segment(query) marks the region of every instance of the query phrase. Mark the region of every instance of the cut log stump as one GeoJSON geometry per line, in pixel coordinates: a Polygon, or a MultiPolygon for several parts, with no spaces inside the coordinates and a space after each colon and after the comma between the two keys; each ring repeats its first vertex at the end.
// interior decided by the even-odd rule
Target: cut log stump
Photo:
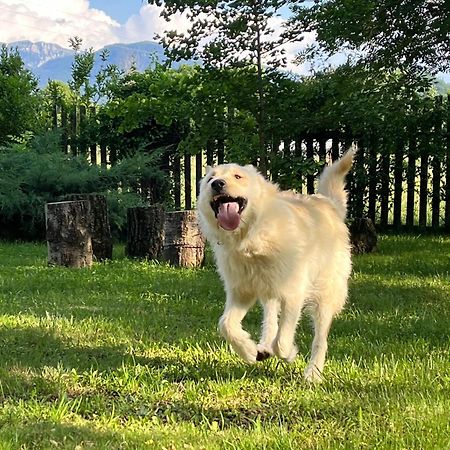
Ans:
{"type": "Polygon", "coordinates": [[[203,264],[205,255],[205,242],[200,232],[195,211],[178,211],[166,213],[164,229],[164,241],[162,255],[162,259],[175,266],[190,268],[194,268],[199,267],[203,264]]]}
{"type": "Polygon", "coordinates": [[[159,259],[162,251],[164,234],[164,221],[165,213],[163,207],[155,205],[148,207],[136,207],[127,209],[127,237],[126,252],[127,256],[139,258],[159,259]]]}
{"type": "Polygon", "coordinates": [[[111,233],[107,206],[106,197],[100,194],[73,194],[68,197],[68,199],[73,201],[84,200],[89,202],[92,220],[91,227],[91,235],[94,259],[98,261],[103,261],[112,258],[113,246],[112,237],[111,233]]]}
{"type": "Polygon", "coordinates": [[[93,258],[91,235],[91,215],[89,202],[85,201],[66,201],[64,202],[48,203],[45,210],[46,220],[46,234],[48,246],[48,261],[49,265],[54,265],[79,268],[84,267],[91,267],[93,258]]]}
{"type": "Polygon", "coordinates": [[[373,251],[376,249],[377,241],[377,233],[374,225],[371,219],[367,218],[355,218],[352,222],[349,227],[351,244],[352,246],[352,253],[357,254],[368,253],[373,251]]]}

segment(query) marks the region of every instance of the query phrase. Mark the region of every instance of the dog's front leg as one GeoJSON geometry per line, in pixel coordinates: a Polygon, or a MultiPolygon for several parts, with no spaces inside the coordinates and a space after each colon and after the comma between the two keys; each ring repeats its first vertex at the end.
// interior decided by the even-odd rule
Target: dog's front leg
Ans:
{"type": "Polygon", "coordinates": [[[278,316],[280,304],[277,299],[271,299],[263,302],[264,313],[261,338],[257,347],[258,351],[257,360],[261,361],[266,359],[273,355],[272,347],[278,330],[278,316]]]}
{"type": "Polygon", "coordinates": [[[235,293],[227,294],[227,299],[224,312],[219,322],[219,331],[230,344],[235,352],[247,362],[252,363],[257,362],[257,348],[256,344],[251,338],[249,333],[242,329],[241,322],[249,310],[254,304],[257,299],[251,298],[246,298],[235,293]]]}

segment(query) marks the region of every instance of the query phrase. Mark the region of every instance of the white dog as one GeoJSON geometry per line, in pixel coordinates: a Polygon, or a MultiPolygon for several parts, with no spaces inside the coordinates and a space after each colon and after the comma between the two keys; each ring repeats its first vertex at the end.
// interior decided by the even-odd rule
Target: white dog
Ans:
{"type": "Polygon", "coordinates": [[[238,355],[251,364],[274,354],[283,360],[290,362],[296,357],[295,332],[303,308],[307,306],[312,315],[315,333],[309,363],[305,371],[305,378],[310,381],[320,381],[327,350],[327,338],[333,317],[343,308],[347,295],[347,284],[351,269],[350,247],[347,227],[344,222],[346,214],[347,194],[345,190],[345,176],[352,166],[355,149],[351,149],[338,161],[324,170],[319,180],[318,195],[297,195],[289,191],[280,191],[277,186],[264,179],[253,166],[226,164],[209,169],[201,182],[198,209],[200,227],[213,248],[218,269],[226,289],[226,305],[218,328],[238,355]],[[260,343],[256,344],[240,323],[258,299],[265,309],[260,343]]]}

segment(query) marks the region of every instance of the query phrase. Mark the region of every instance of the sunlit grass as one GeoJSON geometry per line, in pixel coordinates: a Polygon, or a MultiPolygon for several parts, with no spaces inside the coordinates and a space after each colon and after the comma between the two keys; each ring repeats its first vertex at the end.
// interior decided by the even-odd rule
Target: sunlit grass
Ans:
{"type": "MultiPolygon", "coordinates": [[[[319,448],[371,448],[438,449],[449,448],[450,434],[448,415],[450,408],[450,241],[449,237],[383,237],[377,253],[355,258],[348,306],[332,327],[324,384],[310,388],[302,379],[311,341],[310,325],[306,319],[300,324],[297,340],[301,355],[292,366],[272,360],[253,366],[244,365],[228,348],[215,329],[223,307],[223,288],[211,264],[200,270],[181,270],[150,262],[125,260],[120,246],[113,261],[95,265],[90,271],[46,267],[46,246],[38,244],[0,244],[0,448],[181,448],[291,449],[319,448]]],[[[257,335],[261,312],[256,308],[245,320],[245,327],[257,335]]]]}

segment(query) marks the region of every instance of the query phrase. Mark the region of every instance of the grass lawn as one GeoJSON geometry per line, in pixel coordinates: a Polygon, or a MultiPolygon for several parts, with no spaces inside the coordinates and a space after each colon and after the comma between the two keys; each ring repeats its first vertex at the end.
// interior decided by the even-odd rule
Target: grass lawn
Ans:
{"type": "MultiPolygon", "coordinates": [[[[62,448],[73,449],[101,448],[232,449],[306,449],[349,448],[450,449],[450,237],[383,237],[376,254],[355,257],[348,306],[332,326],[324,384],[310,388],[301,378],[311,343],[310,325],[306,319],[300,324],[298,334],[299,358],[291,366],[272,359],[253,366],[244,365],[228,348],[215,330],[224,302],[223,288],[211,264],[200,270],[179,270],[159,264],[126,260],[120,247],[113,262],[95,265],[90,271],[47,267],[45,245],[0,243],[0,449],[62,448]]],[[[261,313],[257,308],[246,319],[245,327],[257,335],[261,313]]]]}

